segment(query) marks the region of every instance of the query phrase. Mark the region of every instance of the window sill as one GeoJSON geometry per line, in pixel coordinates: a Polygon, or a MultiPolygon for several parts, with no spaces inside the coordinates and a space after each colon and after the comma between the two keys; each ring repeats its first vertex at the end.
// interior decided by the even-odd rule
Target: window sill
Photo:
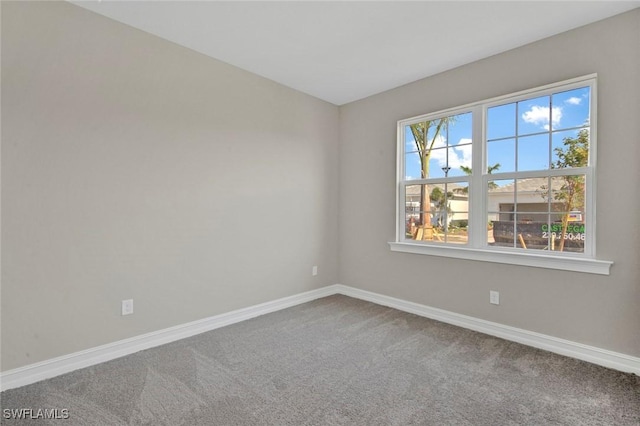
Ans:
{"type": "Polygon", "coordinates": [[[432,245],[401,242],[388,242],[392,251],[445,257],[461,259],[500,263],[577,272],[605,275],[609,275],[612,261],[608,261],[564,256],[552,256],[541,254],[502,251],[496,250],[449,246],[436,246],[432,245]]]}

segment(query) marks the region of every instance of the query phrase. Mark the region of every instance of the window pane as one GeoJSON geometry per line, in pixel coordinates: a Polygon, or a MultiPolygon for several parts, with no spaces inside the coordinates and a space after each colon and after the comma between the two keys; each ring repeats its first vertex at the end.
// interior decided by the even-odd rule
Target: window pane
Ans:
{"type": "Polygon", "coordinates": [[[488,182],[488,230],[487,243],[491,245],[514,247],[514,241],[515,196],[514,180],[493,180],[488,182]]]}
{"type": "Polygon", "coordinates": [[[449,148],[445,148],[433,149],[430,156],[428,172],[428,178],[436,178],[450,176],[465,176],[468,174],[462,169],[465,167],[471,170],[471,153],[472,149],[470,144],[458,145],[449,148]]]}
{"type": "Polygon", "coordinates": [[[512,203],[514,202],[514,179],[495,179],[488,182],[488,188],[489,196],[499,196],[501,200],[506,200],[512,203]]]}
{"type": "Polygon", "coordinates": [[[472,142],[472,113],[464,113],[449,117],[446,135],[446,139],[449,146],[468,144],[472,142]]]}
{"type": "Polygon", "coordinates": [[[515,171],[516,158],[515,153],[515,139],[506,139],[487,143],[488,150],[487,159],[489,167],[493,167],[497,164],[499,164],[499,168],[494,172],[511,172],[515,171]]]}
{"type": "Polygon", "coordinates": [[[455,182],[447,185],[447,190],[452,194],[448,197],[453,200],[457,200],[464,199],[465,201],[465,206],[464,210],[467,210],[467,205],[469,190],[469,186],[468,182],[455,182]]]}
{"type": "Polygon", "coordinates": [[[422,194],[423,189],[425,185],[407,185],[405,188],[405,195],[406,211],[409,215],[409,213],[419,212],[423,210],[422,206],[424,198],[422,194]]]}
{"type": "Polygon", "coordinates": [[[488,241],[489,245],[501,247],[515,247],[515,233],[514,229],[515,223],[513,220],[509,221],[504,221],[495,221],[489,224],[488,241]]]}
{"type": "Polygon", "coordinates": [[[405,127],[405,145],[404,150],[405,152],[416,151],[418,150],[418,146],[416,144],[416,140],[412,131],[418,128],[414,125],[408,125],[406,126],[405,127]]]}
{"type": "Polygon", "coordinates": [[[469,216],[468,212],[469,206],[469,186],[468,182],[454,182],[446,185],[447,193],[447,217],[448,225],[445,229],[447,243],[460,244],[468,244],[468,234],[469,216]]]}
{"type": "Polygon", "coordinates": [[[461,244],[467,244],[468,240],[468,196],[469,188],[467,182],[446,183],[444,194],[440,195],[439,200],[432,192],[432,197],[433,205],[438,213],[437,220],[434,222],[435,230],[438,234],[442,234],[443,240],[448,243],[461,244]]]}
{"type": "Polygon", "coordinates": [[[515,205],[515,201],[514,180],[493,180],[488,183],[488,210],[490,213],[489,221],[506,220],[513,220],[512,212],[514,211],[515,205]]]}
{"type": "Polygon", "coordinates": [[[468,220],[469,216],[467,211],[460,211],[452,210],[450,213],[450,220],[446,235],[446,242],[456,244],[468,244],[468,220]]]}
{"type": "Polygon", "coordinates": [[[444,192],[444,185],[407,185],[405,188],[405,229],[406,231],[405,238],[417,240],[433,240],[433,227],[434,207],[431,199],[438,196],[444,192]]]}
{"type": "Polygon", "coordinates": [[[468,240],[467,228],[468,224],[468,182],[457,182],[451,184],[429,185],[409,185],[405,187],[405,238],[414,240],[444,242],[460,244],[466,244],[468,240]]]}
{"type": "Polygon", "coordinates": [[[518,171],[537,170],[545,170],[549,169],[549,137],[547,133],[542,135],[528,136],[519,138],[517,147],[518,151],[518,158],[517,167],[518,171]]]}
{"type": "Polygon", "coordinates": [[[423,216],[424,218],[423,207],[423,203],[424,197],[422,192],[426,190],[424,185],[407,185],[405,188],[405,222],[406,228],[405,238],[410,239],[414,239],[417,233],[417,229],[420,227],[423,216]]]}
{"type": "Polygon", "coordinates": [[[465,176],[469,174],[464,170],[471,171],[472,155],[472,147],[469,143],[462,145],[457,145],[448,149],[448,162],[446,168],[444,169],[446,176],[465,176]]]}
{"type": "Polygon", "coordinates": [[[448,216],[451,210],[450,198],[453,196],[448,190],[447,185],[433,185],[429,194],[431,203],[431,222],[433,226],[437,228],[439,232],[443,232],[446,228],[450,219],[448,216]]]}
{"type": "Polygon", "coordinates": [[[517,211],[524,212],[535,212],[539,211],[546,212],[548,211],[548,195],[547,197],[548,178],[528,178],[524,179],[517,179],[515,184],[516,188],[516,195],[517,211]]]}
{"type": "Polygon", "coordinates": [[[428,162],[427,174],[424,178],[438,178],[448,176],[462,176],[466,174],[461,167],[471,167],[472,121],[472,113],[465,113],[436,120],[428,121],[410,126],[412,130],[411,139],[415,145],[420,147],[417,151],[424,152],[428,162]],[[424,137],[426,129],[426,141],[424,137]]]}
{"type": "Polygon", "coordinates": [[[572,222],[570,217],[565,231],[559,238],[564,234],[563,240],[556,242],[555,247],[556,251],[583,253],[586,238],[585,235],[585,223],[579,222],[572,222]]]}
{"type": "Polygon", "coordinates": [[[552,98],[553,122],[552,126],[553,130],[588,126],[590,121],[590,87],[585,87],[554,94],[552,98]]]}
{"type": "Polygon", "coordinates": [[[583,129],[579,131],[575,130],[571,131],[554,132],[552,136],[552,168],[585,167],[588,165],[589,153],[589,129],[583,129]]]}
{"type": "Polygon", "coordinates": [[[516,215],[516,224],[515,228],[516,236],[516,247],[532,250],[548,250],[550,242],[548,234],[542,231],[549,226],[549,218],[548,214],[542,213],[522,213],[518,212],[516,215]]]}
{"type": "Polygon", "coordinates": [[[489,182],[488,195],[488,216],[493,232],[488,234],[488,243],[493,245],[537,249],[546,249],[548,245],[542,234],[542,225],[548,225],[550,209],[548,198],[548,178],[527,178],[529,179],[507,180],[495,180],[489,182]]]}
{"type": "Polygon", "coordinates": [[[551,222],[549,226],[543,233],[549,237],[549,246],[551,251],[569,252],[580,253],[584,252],[585,234],[585,224],[571,219],[566,224],[566,228],[562,221],[551,222]],[[563,234],[563,229],[565,230],[563,234]]]}
{"type": "Polygon", "coordinates": [[[585,175],[569,175],[567,176],[555,177],[551,178],[552,198],[554,203],[558,203],[559,207],[554,211],[570,211],[579,210],[584,213],[585,205],[585,185],[586,179],[585,175]]]}
{"type": "Polygon", "coordinates": [[[445,173],[443,167],[446,167],[447,161],[447,150],[446,146],[441,148],[431,150],[430,157],[429,156],[428,178],[436,178],[445,177],[445,173]]]}
{"type": "Polygon", "coordinates": [[[488,116],[487,121],[487,139],[490,140],[515,136],[516,112],[516,104],[514,103],[488,108],[487,112],[488,116]]]}
{"type": "Polygon", "coordinates": [[[585,234],[585,226],[587,218],[585,208],[585,185],[586,177],[583,175],[572,175],[568,176],[556,177],[551,178],[551,195],[550,200],[552,208],[551,221],[549,231],[553,240],[552,248],[554,251],[573,252],[584,252],[585,234]]]}
{"type": "MultiPolygon", "coordinates": [[[[405,158],[405,175],[415,178],[429,178],[438,177],[438,169],[445,165],[446,161],[446,143],[447,119],[443,119],[426,121],[405,126],[405,144],[404,149],[405,153],[417,153],[412,155],[412,162],[405,158]],[[422,176],[422,162],[427,160],[428,164],[425,176],[422,176]],[[417,168],[420,170],[420,174],[415,173],[416,164],[414,159],[418,160],[417,168]],[[441,162],[443,166],[438,166],[441,162]]],[[[440,170],[443,176],[445,174],[440,170]]]]}
{"type": "MultiPolygon", "coordinates": [[[[417,213],[407,213],[405,216],[405,239],[412,240],[418,240],[418,230],[420,226],[417,219],[420,215],[416,212],[417,213]]],[[[422,236],[422,234],[419,235],[422,236]]]]}
{"type": "Polygon", "coordinates": [[[405,180],[422,179],[421,172],[421,163],[419,154],[416,152],[410,152],[405,154],[405,180]]]}
{"type": "Polygon", "coordinates": [[[427,129],[427,147],[432,146],[444,146],[446,143],[446,131],[447,123],[449,119],[448,117],[445,117],[438,119],[424,122],[427,129]]]}
{"type": "Polygon", "coordinates": [[[538,98],[530,99],[518,102],[518,135],[524,135],[542,132],[549,130],[549,122],[551,117],[550,110],[550,96],[544,96],[538,98]]]}

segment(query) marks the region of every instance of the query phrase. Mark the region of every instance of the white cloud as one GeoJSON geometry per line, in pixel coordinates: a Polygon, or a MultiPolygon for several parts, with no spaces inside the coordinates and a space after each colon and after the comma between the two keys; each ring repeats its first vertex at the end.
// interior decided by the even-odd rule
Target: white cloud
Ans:
{"type": "Polygon", "coordinates": [[[572,105],[580,105],[582,101],[582,99],[578,97],[572,97],[565,100],[565,103],[572,105]]]}
{"type": "MultiPolygon", "coordinates": [[[[458,169],[462,166],[471,167],[472,157],[472,152],[471,139],[463,138],[458,143],[459,145],[455,145],[450,150],[443,149],[437,150],[433,150],[431,155],[433,160],[437,160],[440,167],[444,167],[447,166],[447,151],[449,151],[448,166],[454,169],[458,169]],[[467,144],[465,145],[459,146],[461,144],[467,144]]],[[[446,140],[443,138],[439,138],[434,145],[434,147],[442,147],[446,146],[446,140]]]]}
{"type": "Polygon", "coordinates": [[[453,148],[456,155],[453,163],[450,155],[449,161],[449,165],[454,168],[459,168],[462,166],[471,167],[472,157],[472,145],[466,145],[462,146],[453,148]]]}
{"type": "MultiPolygon", "coordinates": [[[[545,130],[549,130],[549,107],[539,106],[533,105],[531,109],[522,114],[522,117],[525,122],[543,127],[545,130]]],[[[559,124],[562,116],[562,107],[552,107],[552,123],[555,127],[559,124]]]]}

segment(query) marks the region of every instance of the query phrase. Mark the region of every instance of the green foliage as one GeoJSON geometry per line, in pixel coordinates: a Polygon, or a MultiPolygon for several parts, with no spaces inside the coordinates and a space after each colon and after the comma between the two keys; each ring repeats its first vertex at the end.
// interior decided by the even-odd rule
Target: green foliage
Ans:
{"type": "Polygon", "coordinates": [[[430,200],[434,202],[437,202],[444,199],[445,198],[444,193],[441,188],[437,187],[434,187],[430,195],[430,200]]]}
{"type": "MultiPolygon", "coordinates": [[[[487,169],[487,173],[490,174],[497,170],[501,167],[500,163],[496,163],[496,164],[488,166],[487,169]]],[[[470,175],[472,174],[472,168],[467,166],[460,166],[460,168],[465,174],[470,175]]]]}
{"type": "MultiPolygon", "coordinates": [[[[500,163],[496,163],[496,164],[488,166],[487,171],[488,174],[492,174],[492,173],[500,168],[500,163]]],[[[460,166],[461,170],[468,175],[472,175],[472,168],[470,167],[464,166],[460,166]]],[[[498,185],[493,182],[489,182],[488,185],[489,189],[494,189],[498,187],[498,185]]],[[[460,192],[467,193],[468,193],[468,187],[466,187],[460,192]]]]}
{"type": "Polygon", "coordinates": [[[441,188],[436,186],[432,189],[429,199],[434,202],[435,206],[439,208],[444,206],[448,198],[452,198],[454,193],[450,192],[445,193],[441,188]]]}
{"type": "Polygon", "coordinates": [[[500,168],[500,163],[497,163],[491,166],[488,166],[488,171],[487,169],[488,174],[492,174],[492,173],[500,168]]]}
{"type": "Polygon", "coordinates": [[[459,220],[455,221],[452,221],[452,225],[454,225],[459,228],[464,229],[468,228],[468,220],[459,220]]]}
{"type": "MultiPolygon", "coordinates": [[[[563,147],[558,147],[554,150],[558,158],[556,162],[552,164],[552,168],[565,168],[570,167],[574,168],[587,166],[588,162],[589,142],[589,135],[588,130],[584,129],[579,132],[577,139],[568,137],[563,140],[563,147]]],[[[580,175],[576,176],[562,176],[563,183],[560,189],[554,195],[554,199],[565,203],[565,207],[566,211],[575,210],[582,210],[584,205],[584,192],[585,186],[584,177],[580,175]]]]}
{"type": "Polygon", "coordinates": [[[589,133],[587,129],[583,129],[578,134],[577,138],[566,137],[563,141],[564,148],[560,147],[556,147],[554,150],[559,159],[551,165],[551,168],[584,167],[588,165],[589,143],[589,133]]]}
{"type": "MultiPolygon", "coordinates": [[[[549,193],[553,191],[553,199],[562,203],[565,213],[562,219],[562,229],[559,248],[560,252],[564,250],[565,235],[568,226],[569,212],[575,210],[584,211],[585,181],[584,176],[580,175],[568,175],[560,177],[562,184],[555,192],[545,184],[541,188],[543,198],[549,199],[550,195],[549,193]]],[[[551,164],[551,169],[572,168],[578,168],[588,166],[589,144],[589,133],[588,129],[581,129],[576,138],[568,137],[564,138],[563,143],[563,147],[557,147],[553,150],[557,156],[557,160],[551,164]]]]}
{"type": "MultiPolygon", "coordinates": [[[[563,168],[576,168],[588,166],[589,142],[589,133],[587,129],[582,129],[576,138],[566,137],[563,141],[563,147],[556,147],[554,150],[558,158],[550,167],[556,169],[563,168]]],[[[585,184],[583,175],[568,175],[561,178],[563,182],[560,188],[554,193],[553,198],[564,203],[564,211],[581,210],[584,208],[584,196],[585,184]]],[[[548,199],[548,187],[546,190],[548,199]]]]}

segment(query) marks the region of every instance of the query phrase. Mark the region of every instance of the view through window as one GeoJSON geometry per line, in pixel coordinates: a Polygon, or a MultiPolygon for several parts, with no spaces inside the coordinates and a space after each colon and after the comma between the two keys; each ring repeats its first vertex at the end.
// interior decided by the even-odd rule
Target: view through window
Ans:
{"type": "Polygon", "coordinates": [[[460,246],[492,250],[544,251],[549,254],[572,253],[593,255],[592,234],[594,153],[594,108],[595,78],[589,77],[481,102],[468,106],[406,120],[399,122],[398,195],[399,207],[398,241],[431,245],[460,246]]]}

